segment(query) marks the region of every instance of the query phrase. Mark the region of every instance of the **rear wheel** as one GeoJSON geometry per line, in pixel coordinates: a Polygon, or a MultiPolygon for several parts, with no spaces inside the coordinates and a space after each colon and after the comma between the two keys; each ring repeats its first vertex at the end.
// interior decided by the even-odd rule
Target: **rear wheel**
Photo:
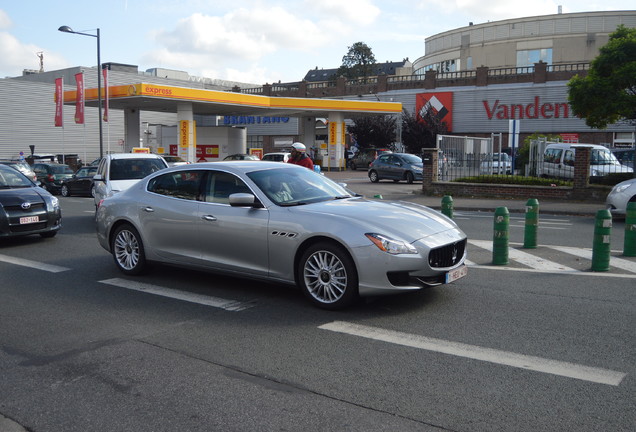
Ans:
{"type": "Polygon", "coordinates": [[[374,170],[370,170],[372,171],[369,171],[368,175],[371,182],[376,183],[379,181],[379,177],[377,172],[374,170]]]}
{"type": "Polygon", "coordinates": [[[142,273],[146,268],[146,262],[142,240],[137,230],[131,224],[125,224],[118,227],[113,234],[111,242],[111,250],[117,267],[124,273],[130,275],[136,275],[142,273]]]}
{"type": "Polygon", "coordinates": [[[298,272],[299,283],[304,294],[315,306],[325,309],[334,310],[343,308],[350,305],[358,296],[358,278],[354,262],[347,252],[340,246],[329,242],[320,242],[307,249],[303,254],[299,263],[298,272]]]}
{"type": "Polygon", "coordinates": [[[61,195],[64,197],[68,197],[71,195],[70,192],[70,191],[67,185],[63,185],[61,188],[61,195]]]}

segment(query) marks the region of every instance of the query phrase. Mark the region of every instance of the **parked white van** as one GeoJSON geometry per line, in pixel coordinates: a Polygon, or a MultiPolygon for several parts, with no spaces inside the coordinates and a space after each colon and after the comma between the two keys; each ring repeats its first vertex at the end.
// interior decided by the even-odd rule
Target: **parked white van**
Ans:
{"type": "Polygon", "coordinates": [[[552,143],[546,146],[543,157],[538,166],[538,175],[542,177],[549,177],[570,179],[574,179],[574,170],[575,154],[576,148],[587,147],[591,149],[590,156],[590,163],[589,176],[603,176],[613,173],[633,172],[632,168],[621,165],[617,159],[608,148],[600,145],[586,144],[552,143]]]}
{"type": "Polygon", "coordinates": [[[94,185],[94,194],[95,206],[99,207],[100,201],[118,192],[125,190],[149,174],[168,167],[167,162],[160,156],[155,154],[137,153],[120,153],[106,155],[100,161],[96,175],[93,177],[94,185]]]}

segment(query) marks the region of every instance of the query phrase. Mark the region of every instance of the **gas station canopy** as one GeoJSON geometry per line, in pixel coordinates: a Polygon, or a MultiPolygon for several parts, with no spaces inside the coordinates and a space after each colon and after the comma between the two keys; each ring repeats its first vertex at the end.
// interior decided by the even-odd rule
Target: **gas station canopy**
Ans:
{"type": "MultiPolygon", "coordinates": [[[[177,113],[181,104],[191,104],[193,114],[210,115],[252,115],[277,116],[328,117],[330,113],[340,113],[347,117],[356,117],[361,115],[386,114],[400,114],[402,110],[402,103],[329,99],[277,97],[245,94],[241,93],[180,87],[144,83],[110,86],[107,92],[102,87],[102,103],[105,103],[107,93],[109,109],[132,109],[171,113],[177,113]]],[[[85,106],[98,106],[98,89],[92,88],[84,91],[85,106]]],[[[64,91],[64,103],[71,105],[76,104],[78,91],[64,91]]]]}

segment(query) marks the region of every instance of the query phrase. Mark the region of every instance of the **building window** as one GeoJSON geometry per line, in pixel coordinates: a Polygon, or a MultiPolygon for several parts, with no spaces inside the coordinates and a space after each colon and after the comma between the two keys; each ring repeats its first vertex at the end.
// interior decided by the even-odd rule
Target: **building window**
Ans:
{"type": "Polygon", "coordinates": [[[263,136],[261,135],[248,135],[247,138],[247,149],[256,148],[263,148],[263,136]]]}
{"type": "Polygon", "coordinates": [[[472,56],[468,56],[466,60],[466,69],[468,70],[472,70],[473,68],[473,61],[472,56]]]}
{"type": "Polygon", "coordinates": [[[517,51],[517,67],[525,67],[532,66],[540,61],[548,64],[548,65],[552,64],[552,51],[551,47],[546,49],[524,50],[517,51]]]}

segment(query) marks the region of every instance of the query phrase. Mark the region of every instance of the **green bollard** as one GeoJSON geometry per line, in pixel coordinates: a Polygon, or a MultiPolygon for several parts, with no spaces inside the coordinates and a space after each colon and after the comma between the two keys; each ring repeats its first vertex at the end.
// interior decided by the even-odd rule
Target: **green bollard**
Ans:
{"type": "Polygon", "coordinates": [[[610,245],[612,221],[612,217],[609,210],[606,209],[597,211],[595,225],[592,258],[592,271],[604,272],[609,270],[610,254],[610,245]]]}
{"type": "Polygon", "coordinates": [[[524,235],[524,248],[532,249],[537,247],[537,237],[539,213],[539,203],[537,199],[529,199],[526,204],[526,213],[524,235]]]}
{"type": "Polygon", "coordinates": [[[625,225],[624,246],[624,250],[623,255],[625,256],[632,257],[636,256],[636,202],[631,202],[627,204],[626,212],[625,225]]]}
{"type": "Polygon", "coordinates": [[[493,265],[507,265],[509,261],[508,243],[509,237],[509,210],[505,207],[499,207],[495,210],[494,225],[493,248],[493,265]]]}
{"type": "Polygon", "coordinates": [[[442,198],[442,202],[441,209],[443,214],[452,219],[453,217],[453,201],[452,196],[448,195],[446,195],[442,198]]]}

